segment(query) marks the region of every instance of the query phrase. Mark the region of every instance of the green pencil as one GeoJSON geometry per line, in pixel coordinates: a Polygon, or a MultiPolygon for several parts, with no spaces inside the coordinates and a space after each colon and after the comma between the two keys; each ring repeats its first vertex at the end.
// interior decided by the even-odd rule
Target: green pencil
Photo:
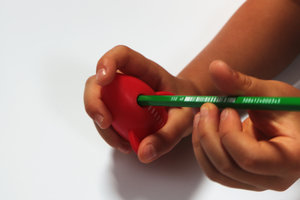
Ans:
{"type": "Polygon", "coordinates": [[[137,100],[139,105],[144,106],[150,106],[148,105],[157,106],[180,107],[199,107],[203,104],[209,102],[214,104],[220,108],[229,107],[239,109],[264,110],[277,110],[296,111],[300,111],[300,97],[271,97],[231,96],[179,96],[173,95],[175,96],[163,95],[140,95],[137,100]]]}

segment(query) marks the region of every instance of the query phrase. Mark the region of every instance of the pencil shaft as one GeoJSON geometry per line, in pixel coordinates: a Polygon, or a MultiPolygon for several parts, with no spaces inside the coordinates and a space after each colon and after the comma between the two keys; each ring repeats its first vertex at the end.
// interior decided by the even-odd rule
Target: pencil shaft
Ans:
{"type": "Polygon", "coordinates": [[[140,95],[138,98],[139,105],[144,106],[150,106],[148,105],[157,106],[180,107],[199,107],[203,104],[208,102],[213,103],[220,108],[230,107],[240,109],[265,110],[281,110],[296,111],[300,111],[300,97],[251,97],[237,96],[239,97],[231,96],[179,96],[173,95],[175,96],[161,95],[140,95]]]}

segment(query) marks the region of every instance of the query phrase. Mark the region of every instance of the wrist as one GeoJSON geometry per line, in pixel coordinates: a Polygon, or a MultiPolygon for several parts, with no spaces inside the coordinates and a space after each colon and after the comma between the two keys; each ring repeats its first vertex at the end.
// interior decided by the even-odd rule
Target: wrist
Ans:
{"type": "Polygon", "coordinates": [[[197,87],[196,83],[191,80],[181,76],[177,76],[176,79],[176,94],[181,95],[179,94],[186,95],[199,95],[203,94],[200,88],[198,87],[197,87]]]}
{"type": "MultiPolygon", "coordinates": [[[[190,95],[219,95],[220,93],[220,92],[216,87],[212,80],[210,78],[204,77],[200,77],[196,79],[193,79],[189,77],[178,76],[177,79],[179,79],[178,83],[186,86],[184,87],[190,89],[185,89],[185,91],[188,91],[190,95]]],[[[182,87],[181,85],[179,86],[182,87]]]]}

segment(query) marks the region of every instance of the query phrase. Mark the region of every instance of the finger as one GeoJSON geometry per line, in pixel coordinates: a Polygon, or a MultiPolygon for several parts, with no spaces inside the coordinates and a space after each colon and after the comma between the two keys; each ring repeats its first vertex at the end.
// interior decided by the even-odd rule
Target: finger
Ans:
{"type": "Polygon", "coordinates": [[[84,102],[86,111],[90,117],[94,120],[97,129],[99,133],[108,144],[122,151],[123,152],[127,152],[130,150],[128,142],[126,141],[122,138],[114,131],[110,128],[112,122],[112,118],[110,113],[100,98],[101,94],[101,87],[96,83],[95,76],[92,76],[87,80],[85,89],[84,94],[84,102]]]}
{"type": "Polygon", "coordinates": [[[192,109],[188,108],[170,108],[168,115],[168,120],[166,124],[159,131],[144,138],[140,144],[138,151],[138,156],[141,162],[148,163],[153,161],[170,151],[181,139],[191,133],[191,129],[186,131],[186,127],[191,127],[193,118],[193,114],[192,109]]]}
{"type": "Polygon", "coordinates": [[[274,80],[264,80],[249,76],[234,70],[228,65],[224,62],[219,60],[215,60],[210,64],[209,69],[211,75],[217,88],[221,90],[224,93],[228,95],[254,96],[291,96],[300,95],[298,89],[286,83],[274,80]]]}
{"type": "MultiPolygon", "coordinates": [[[[249,172],[245,170],[240,168],[235,162],[234,157],[233,159],[228,155],[226,147],[228,147],[222,144],[220,140],[220,144],[215,145],[215,148],[211,148],[211,151],[217,153],[210,153],[213,155],[212,159],[214,159],[213,163],[217,163],[220,167],[216,167],[222,173],[238,181],[248,184],[257,186],[260,188],[279,190],[282,190],[286,186],[290,184],[285,180],[277,176],[270,175],[270,176],[264,174],[260,175],[255,173],[249,172]],[[221,147],[223,147],[226,153],[222,154],[215,150],[221,147]]],[[[239,115],[234,109],[226,108],[228,109],[223,110],[221,114],[221,118],[220,122],[219,133],[220,137],[227,134],[232,134],[232,132],[236,132],[241,135],[246,133],[242,133],[242,128],[239,115]]],[[[247,134],[247,136],[251,137],[255,140],[255,135],[247,134]]]]}
{"type": "Polygon", "coordinates": [[[132,149],[131,148],[130,144],[124,139],[120,136],[110,127],[106,129],[101,129],[96,122],[95,125],[97,130],[101,136],[111,147],[115,148],[124,153],[130,153],[132,149]]]}
{"type": "Polygon", "coordinates": [[[218,132],[221,131],[219,127],[229,131],[241,130],[241,122],[239,121],[239,117],[237,112],[232,121],[226,121],[226,126],[222,119],[231,114],[229,108],[222,111],[221,118],[221,123],[219,120],[219,112],[216,106],[212,104],[205,104],[201,107],[200,114],[200,119],[198,125],[199,134],[200,142],[202,148],[205,154],[211,163],[218,172],[223,175],[242,184],[257,186],[260,188],[264,188],[265,184],[262,187],[260,179],[265,183],[266,181],[266,177],[261,177],[253,175],[240,169],[232,160],[222,146],[220,138],[218,132]]]}
{"type": "Polygon", "coordinates": [[[97,65],[97,80],[99,84],[103,86],[109,83],[113,80],[116,70],[118,69],[124,73],[130,75],[137,77],[147,83],[151,87],[155,90],[162,90],[166,88],[160,88],[163,84],[160,83],[164,82],[168,82],[167,78],[168,79],[172,78],[172,76],[160,66],[154,62],[146,58],[142,55],[135,51],[125,46],[120,45],[115,47],[102,56],[97,65]]]}
{"type": "Polygon", "coordinates": [[[286,136],[292,138],[294,138],[298,136],[297,132],[295,131],[288,131],[286,130],[291,130],[292,127],[296,127],[294,122],[298,120],[300,116],[299,112],[273,111],[268,111],[250,110],[249,112],[248,110],[249,116],[250,118],[253,123],[253,125],[259,132],[265,136],[265,140],[268,140],[273,138],[276,136],[286,136]]]}
{"type": "MultiPolygon", "coordinates": [[[[195,117],[194,121],[193,138],[192,136],[193,142],[193,146],[195,155],[199,164],[202,168],[207,176],[212,180],[226,186],[237,188],[252,190],[261,191],[262,189],[255,186],[254,186],[237,181],[227,176],[226,176],[219,172],[219,171],[211,161],[208,157],[212,155],[207,155],[207,153],[204,149],[202,142],[203,138],[204,140],[208,140],[204,138],[211,137],[208,135],[212,133],[210,133],[204,136],[205,133],[204,133],[200,130],[203,125],[206,124],[208,119],[203,120],[205,116],[203,116],[200,111],[195,117]]],[[[216,125],[214,128],[211,123],[208,127],[208,128],[212,128],[212,130],[216,130],[217,129],[216,125]]],[[[206,110],[204,113],[204,115],[208,115],[205,112],[207,112],[206,110]]],[[[214,145],[213,142],[210,144],[214,145]]],[[[206,146],[207,148],[207,145],[203,145],[206,146]]]]}
{"type": "MultiPolygon", "coordinates": [[[[277,81],[268,81],[259,79],[249,76],[243,74],[232,69],[225,63],[221,61],[215,61],[211,63],[211,64],[209,69],[215,84],[223,93],[231,95],[257,96],[291,96],[291,94],[299,94],[297,89],[285,83],[277,81]]],[[[265,133],[271,133],[271,136],[275,136],[276,127],[274,122],[282,124],[278,121],[284,119],[288,112],[261,111],[250,111],[250,117],[253,122],[258,129],[265,133]]]]}
{"type": "Polygon", "coordinates": [[[234,70],[228,66],[225,62],[218,60],[212,62],[209,67],[209,70],[216,86],[219,89],[224,93],[228,95],[254,96],[258,96],[261,95],[266,96],[270,96],[274,95],[278,91],[270,89],[269,82],[249,76],[243,74],[234,70]]]}
{"type": "Polygon", "coordinates": [[[242,131],[242,126],[238,112],[233,109],[227,108],[221,112],[220,119],[219,131],[222,132],[240,131],[242,131]]]}
{"type": "MultiPolygon", "coordinates": [[[[263,80],[252,77],[233,70],[227,64],[222,61],[213,61],[210,66],[209,69],[215,84],[222,92],[228,95],[260,96],[296,96],[300,94],[298,89],[292,86],[285,83],[279,81],[269,80],[263,80]]],[[[280,130],[278,125],[288,123],[287,121],[288,116],[294,116],[289,113],[291,112],[277,111],[250,111],[250,117],[253,122],[255,127],[262,131],[264,133],[270,133],[269,136],[276,136],[275,132],[279,132],[283,129],[280,130]]],[[[286,131],[283,130],[282,133],[286,131]]]]}
{"type": "Polygon", "coordinates": [[[277,137],[268,141],[259,141],[251,134],[243,134],[237,131],[228,131],[226,132],[220,132],[220,135],[222,144],[231,157],[239,167],[246,171],[251,173],[264,175],[275,176],[281,174],[285,167],[286,158],[282,152],[285,152],[285,142],[281,142],[289,139],[282,137],[277,137]]]}
{"type": "Polygon", "coordinates": [[[193,145],[194,149],[194,152],[198,163],[208,178],[215,182],[216,182],[225,186],[234,188],[250,190],[258,191],[262,191],[265,189],[239,182],[226,176],[222,174],[212,165],[210,161],[205,154],[202,149],[200,145],[193,145]]]}
{"type": "Polygon", "coordinates": [[[112,117],[111,114],[105,105],[101,100],[101,87],[96,83],[95,76],[92,76],[87,80],[84,93],[84,102],[86,111],[91,118],[103,129],[107,128],[111,125],[112,121],[112,117]]]}

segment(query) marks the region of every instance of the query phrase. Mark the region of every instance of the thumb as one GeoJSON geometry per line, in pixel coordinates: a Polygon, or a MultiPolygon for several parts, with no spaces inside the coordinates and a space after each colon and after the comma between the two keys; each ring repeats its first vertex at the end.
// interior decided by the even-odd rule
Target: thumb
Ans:
{"type": "Polygon", "coordinates": [[[270,83],[267,81],[243,74],[230,68],[229,65],[222,61],[218,60],[212,62],[209,67],[210,73],[215,85],[220,91],[222,93],[226,95],[252,96],[268,96],[275,95],[270,87],[270,83]]]}
{"type": "MultiPolygon", "coordinates": [[[[255,96],[300,96],[299,90],[288,84],[283,82],[271,80],[264,80],[243,74],[230,68],[227,64],[222,61],[215,61],[210,64],[209,70],[213,80],[217,88],[225,95],[255,96]]],[[[286,128],[283,124],[290,124],[290,121],[294,121],[295,113],[293,112],[279,111],[251,110],[248,112],[251,120],[256,128],[262,132],[265,136],[269,137],[273,137],[275,133],[279,132],[283,133],[286,128]],[[278,121],[280,123],[274,123],[274,121],[278,121]]]]}

